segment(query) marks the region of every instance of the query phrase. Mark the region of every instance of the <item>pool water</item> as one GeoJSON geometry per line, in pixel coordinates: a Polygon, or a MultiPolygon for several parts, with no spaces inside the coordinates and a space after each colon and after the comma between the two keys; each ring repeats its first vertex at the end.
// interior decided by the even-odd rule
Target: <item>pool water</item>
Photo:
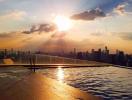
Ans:
{"type": "MultiPolygon", "coordinates": [[[[121,68],[112,66],[108,67],[94,67],[76,68],[61,68],[61,66],[58,66],[58,68],[53,68],[41,69],[37,70],[38,73],[42,73],[43,75],[57,80],[60,82],[62,82],[72,86],[93,94],[101,97],[105,99],[103,100],[132,100],[132,69],[121,68]]],[[[31,72],[29,69],[21,67],[18,68],[14,67],[9,67],[5,68],[0,68],[0,89],[4,85],[12,84],[14,82],[21,79],[25,76],[28,76],[31,72]]]]}
{"type": "Polygon", "coordinates": [[[40,72],[47,76],[55,79],[61,82],[63,82],[72,86],[78,88],[87,92],[89,92],[95,95],[100,96],[106,100],[132,100],[132,69],[119,68],[117,67],[112,66],[110,67],[94,67],[76,68],[65,68],[47,69],[39,70],[39,72],[40,72]]]}

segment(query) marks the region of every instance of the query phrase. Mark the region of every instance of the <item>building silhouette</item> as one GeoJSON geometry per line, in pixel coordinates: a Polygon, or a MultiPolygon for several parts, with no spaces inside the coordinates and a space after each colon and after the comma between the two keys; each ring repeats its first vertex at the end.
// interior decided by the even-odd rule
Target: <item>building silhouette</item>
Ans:
{"type": "Polygon", "coordinates": [[[27,63],[27,61],[23,59],[30,59],[30,58],[32,54],[36,55],[34,54],[39,54],[43,55],[44,54],[46,55],[61,56],[69,58],[77,59],[86,60],[95,61],[107,63],[118,65],[125,66],[131,66],[132,68],[132,55],[128,54],[126,54],[122,51],[118,50],[116,50],[116,53],[112,53],[112,54],[110,53],[108,47],[106,46],[105,45],[104,49],[99,48],[98,50],[92,49],[91,48],[91,52],[85,51],[87,52],[78,51],[78,53],[76,48],[72,49],[74,50],[72,51],[68,53],[69,52],[64,52],[64,49],[62,54],[62,52],[58,53],[60,52],[51,53],[47,53],[39,51],[32,52],[30,51],[16,51],[12,48],[11,50],[4,49],[0,49],[0,61],[1,63],[2,59],[6,58],[10,58],[14,60],[15,61],[19,61],[21,57],[22,63],[27,63]]]}

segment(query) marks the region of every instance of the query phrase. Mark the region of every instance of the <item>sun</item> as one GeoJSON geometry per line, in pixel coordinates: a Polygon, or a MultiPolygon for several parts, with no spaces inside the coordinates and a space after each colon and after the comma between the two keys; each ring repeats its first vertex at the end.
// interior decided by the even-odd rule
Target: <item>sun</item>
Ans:
{"type": "Polygon", "coordinates": [[[56,16],[54,20],[55,25],[56,24],[59,31],[68,31],[71,27],[72,26],[71,21],[70,19],[64,16],[56,16]]]}

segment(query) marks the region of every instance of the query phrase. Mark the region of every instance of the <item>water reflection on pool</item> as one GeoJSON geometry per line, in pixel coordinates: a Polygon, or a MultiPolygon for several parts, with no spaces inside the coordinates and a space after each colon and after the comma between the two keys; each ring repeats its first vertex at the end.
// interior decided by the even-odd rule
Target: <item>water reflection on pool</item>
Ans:
{"type": "Polygon", "coordinates": [[[58,81],[61,82],[63,82],[64,78],[64,72],[62,68],[60,67],[59,66],[57,72],[57,76],[56,76],[58,81]]]}
{"type": "Polygon", "coordinates": [[[61,82],[64,82],[74,87],[79,88],[87,92],[94,93],[92,94],[97,95],[102,97],[106,100],[132,100],[132,69],[128,69],[122,68],[112,67],[112,66],[110,67],[96,67],[78,68],[61,68],[61,67],[53,69],[43,69],[38,71],[49,77],[56,79],[61,82]]]}

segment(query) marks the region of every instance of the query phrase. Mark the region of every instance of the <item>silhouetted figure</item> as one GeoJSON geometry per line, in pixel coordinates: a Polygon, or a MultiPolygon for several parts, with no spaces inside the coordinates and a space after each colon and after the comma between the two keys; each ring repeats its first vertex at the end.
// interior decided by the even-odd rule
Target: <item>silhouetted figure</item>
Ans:
{"type": "Polygon", "coordinates": [[[30,56],[29,61],[30,65],[32,65],[32,58],[30,56]]]}
{"type": "Polygon", "coordinates": [[[34,55],[30,56],[29,60],[31,67],[31,71],[32,69],[35,73],[35,69],[36,57],[37,56],[34,55]]]}
{"type": "Polygon", "coordinates": [[[36,57],[34,54],[32,60],[33,66],[33,70],[35,73],[35,69],[36,57]]]}

